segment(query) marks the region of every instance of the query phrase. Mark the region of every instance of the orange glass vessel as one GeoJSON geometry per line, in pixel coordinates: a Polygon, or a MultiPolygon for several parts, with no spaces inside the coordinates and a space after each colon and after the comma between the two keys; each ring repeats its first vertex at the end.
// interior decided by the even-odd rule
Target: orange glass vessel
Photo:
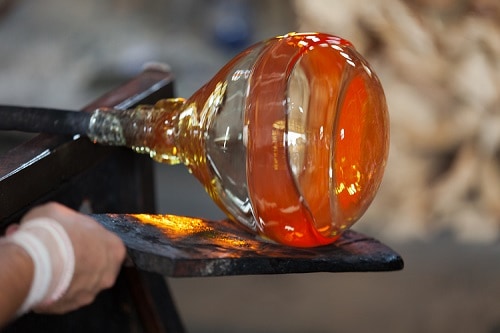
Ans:
{"type": "Polygon", "coordinates": [[[132,110],[95,110],[87,135],[95,142],[128,146],[141,153],[147,153],[156,161],[170,164],[184,163],[218,205],[232,219],[266,238],[289,246],[310,247],[332,243],[364,213],[374,198],[382,179],[389,148],[389,125],[387,108],[382,87],[375,73],[350,42],[335,36],[319,33],[292,33],[258,43],[239,54],[227,64],[206,84],[189,99],[180,98],[160,100],[155,105],[138,107],[132,110]]]}

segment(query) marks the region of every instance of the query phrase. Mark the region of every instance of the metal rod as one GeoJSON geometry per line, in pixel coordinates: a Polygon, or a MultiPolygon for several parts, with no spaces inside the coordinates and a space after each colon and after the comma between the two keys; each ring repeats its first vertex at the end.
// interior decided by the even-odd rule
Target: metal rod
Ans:
{"type": "Polygon", "coordinates": [[[86,135],[92,113],[48,108],[0,105],[0,130],[20,131],[24,132],[43,133],[66,135],[76,135],[74,134],[86,135]]]}

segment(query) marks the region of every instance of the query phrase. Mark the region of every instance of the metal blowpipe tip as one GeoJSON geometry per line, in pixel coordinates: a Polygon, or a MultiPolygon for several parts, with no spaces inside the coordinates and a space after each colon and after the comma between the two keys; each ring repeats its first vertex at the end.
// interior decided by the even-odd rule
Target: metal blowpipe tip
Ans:
{"type": "MultiPolygon", "coordinates": [[[[125,145],[126,143],[123,127],[117,115],[118,110],[108,109],[97,109],[92,112],[81,112],[70,110],[47,108],[17,106],[5,105],[0,105],[0,130],[28,132],[35,133],[45,133],[63,135],[79,135],[88,137],[93,142],[109,145],[125,145]]],[[[118,112],[127,112],[121,110],[118,112]]]]}

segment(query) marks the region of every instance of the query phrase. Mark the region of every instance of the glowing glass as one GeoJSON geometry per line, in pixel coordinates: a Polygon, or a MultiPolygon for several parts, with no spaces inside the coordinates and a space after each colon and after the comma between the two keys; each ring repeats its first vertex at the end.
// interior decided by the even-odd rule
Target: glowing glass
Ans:
{"type": "Polygon", "coordinates": [[[161,100],[151,106],[141,106],[132,110],[95,110],[89,130],[89,137],[99,143],[125,145],[140,153],[147,153],[156,161],[169,164],[184,163],[190,171],[204,186],[210,196],[230,218],[268,239],[290,246],[307,247],[322,245],[335,241],[343,231],[360,218],[372,201],[381,182],[389,148],[389,127],[387,107],[382,87],[377,77],[369,65],[348,41],[335,36],[318,33],[292,33],[255,44],[235,57],[189,99],[178,98],[161,100]]]}

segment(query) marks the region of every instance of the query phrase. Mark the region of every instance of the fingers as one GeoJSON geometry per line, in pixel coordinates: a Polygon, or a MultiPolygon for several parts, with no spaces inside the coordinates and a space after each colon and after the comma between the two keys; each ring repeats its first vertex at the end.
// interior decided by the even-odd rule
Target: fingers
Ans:
{"type": "Polygon", "coordinates": [[[90,304],[94,301],[96,296],[100,290],[82,290],[75,294],[70,297],[64,297],[60,300],[52,304],[48,305],[44,305],[35,307],[33,311],[37,313],[50,314],[63,314],[71,311],[76,310],[82,307],[90,304]]]}

